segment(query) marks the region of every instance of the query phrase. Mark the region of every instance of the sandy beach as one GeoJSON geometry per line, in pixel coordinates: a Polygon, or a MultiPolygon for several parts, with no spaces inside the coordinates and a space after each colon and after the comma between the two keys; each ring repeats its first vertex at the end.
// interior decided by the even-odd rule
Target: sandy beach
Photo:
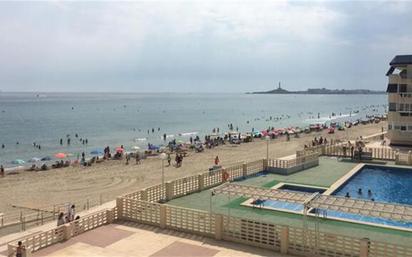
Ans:
{"type": "MultiPolygon", "coordinates": [[[[133,159],[129,165],[125,165],[125,161],[108,161],[88,167],[72,167],[35,172],[21,172],[15,175],[8,175],[0,180],[0,212],[5,214],[19,210],[11,205],[23,206],[33,208],[45,208],[50,209],[53,205],[67,202],[84,203],[87,199],[96,204],[101,200],[106,201],[114,200],[118,195],[137,190],[161,182],[161,161],[157,158],[148,158],[137,166],[133,159]]],[[[188,156],[184,158],[182,167],[178,168],[172,167],[165,167],[165,178],[169,180],[206,171],[213,165],[214,158],[218,155],[224,167],[236,163],[266,158],[266,141],[256,138],[254,142],[237,145],[226,145],[211,149],[207,149],[201,153],[190,152],[188,156]]],[[[333,138],[338,139],[355,139],[360,136],[364,136],[380,132],[382,127],[386,127],[386,122],[381,122],[377,124],[360,125],[344,131],[337,131],[333,134],[327,134],[327,130],[306,134],[300,134],[299,138],[291,137],[290,141],[286,142],[286,136],[270,141],[269,154],[270,158],[276,158],[292,154],[297,150],[302,149],[305,144],[309,144],[314,137],[324,136],[329,140],[333,138]]]]}

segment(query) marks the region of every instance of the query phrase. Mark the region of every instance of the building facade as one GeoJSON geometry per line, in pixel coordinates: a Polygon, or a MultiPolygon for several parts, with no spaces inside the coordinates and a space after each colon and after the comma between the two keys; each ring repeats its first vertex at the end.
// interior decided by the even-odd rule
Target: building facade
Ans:
{"type": "Polygon", "coordinates": [[[405,145],[412,146],[412,55],[399,55],[394,57],[390,64],[390,68],[386,75],[387,75],[389,80],[387,89],[388,97],[388,131],[387,136],[390,140],[392,145],[405,145]]]}

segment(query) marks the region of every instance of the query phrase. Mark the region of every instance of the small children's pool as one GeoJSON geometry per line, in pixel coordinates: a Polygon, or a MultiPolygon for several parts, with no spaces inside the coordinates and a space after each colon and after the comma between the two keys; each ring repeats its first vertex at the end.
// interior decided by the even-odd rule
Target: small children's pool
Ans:
{"type": "MultiPolygon", "coordinates": [[[[266,200],[263,202],[263,206],[271,208],[296,212],[301,212],[303,211],[303,207],[301,204],[291,203],[283,201],[270,200],[266,200]]],[[[307,193],[313,193],[317,192],[322,193],[326,191],[326,189],[315,187],[301,185],[289,184],[284,184],[276,189],[280,189],[288,191],[295,191],[307,193]]]]}

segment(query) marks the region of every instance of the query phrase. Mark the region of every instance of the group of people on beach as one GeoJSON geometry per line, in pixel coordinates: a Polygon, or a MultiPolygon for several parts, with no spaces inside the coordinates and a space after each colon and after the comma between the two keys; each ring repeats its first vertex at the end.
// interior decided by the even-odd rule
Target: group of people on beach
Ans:
{"type": "Polygon", "coordinates": [[[68,223],[72,222],[72,221],[80,219],[80,216],[76,215],[75,204],[71,205],[69,209],[67,215],[66,213],[66,216],[64,212],[60,212],[58,216],[57,222],[57,226],[59,226],[68,223]]]}

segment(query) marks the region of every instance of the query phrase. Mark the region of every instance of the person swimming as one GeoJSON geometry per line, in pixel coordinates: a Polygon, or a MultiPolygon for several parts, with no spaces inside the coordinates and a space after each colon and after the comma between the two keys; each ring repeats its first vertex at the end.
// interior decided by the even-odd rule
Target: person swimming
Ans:
{"type": "Polygon", "coordinates": [[[348,191],[345,196],[346,198],[350,198],[350,195],[348,191]]]}
{"type": "Polygon", "coordinates": [[[358,190],[358,194],[362,194],[362,189],[360,187],[358,190]]]}

